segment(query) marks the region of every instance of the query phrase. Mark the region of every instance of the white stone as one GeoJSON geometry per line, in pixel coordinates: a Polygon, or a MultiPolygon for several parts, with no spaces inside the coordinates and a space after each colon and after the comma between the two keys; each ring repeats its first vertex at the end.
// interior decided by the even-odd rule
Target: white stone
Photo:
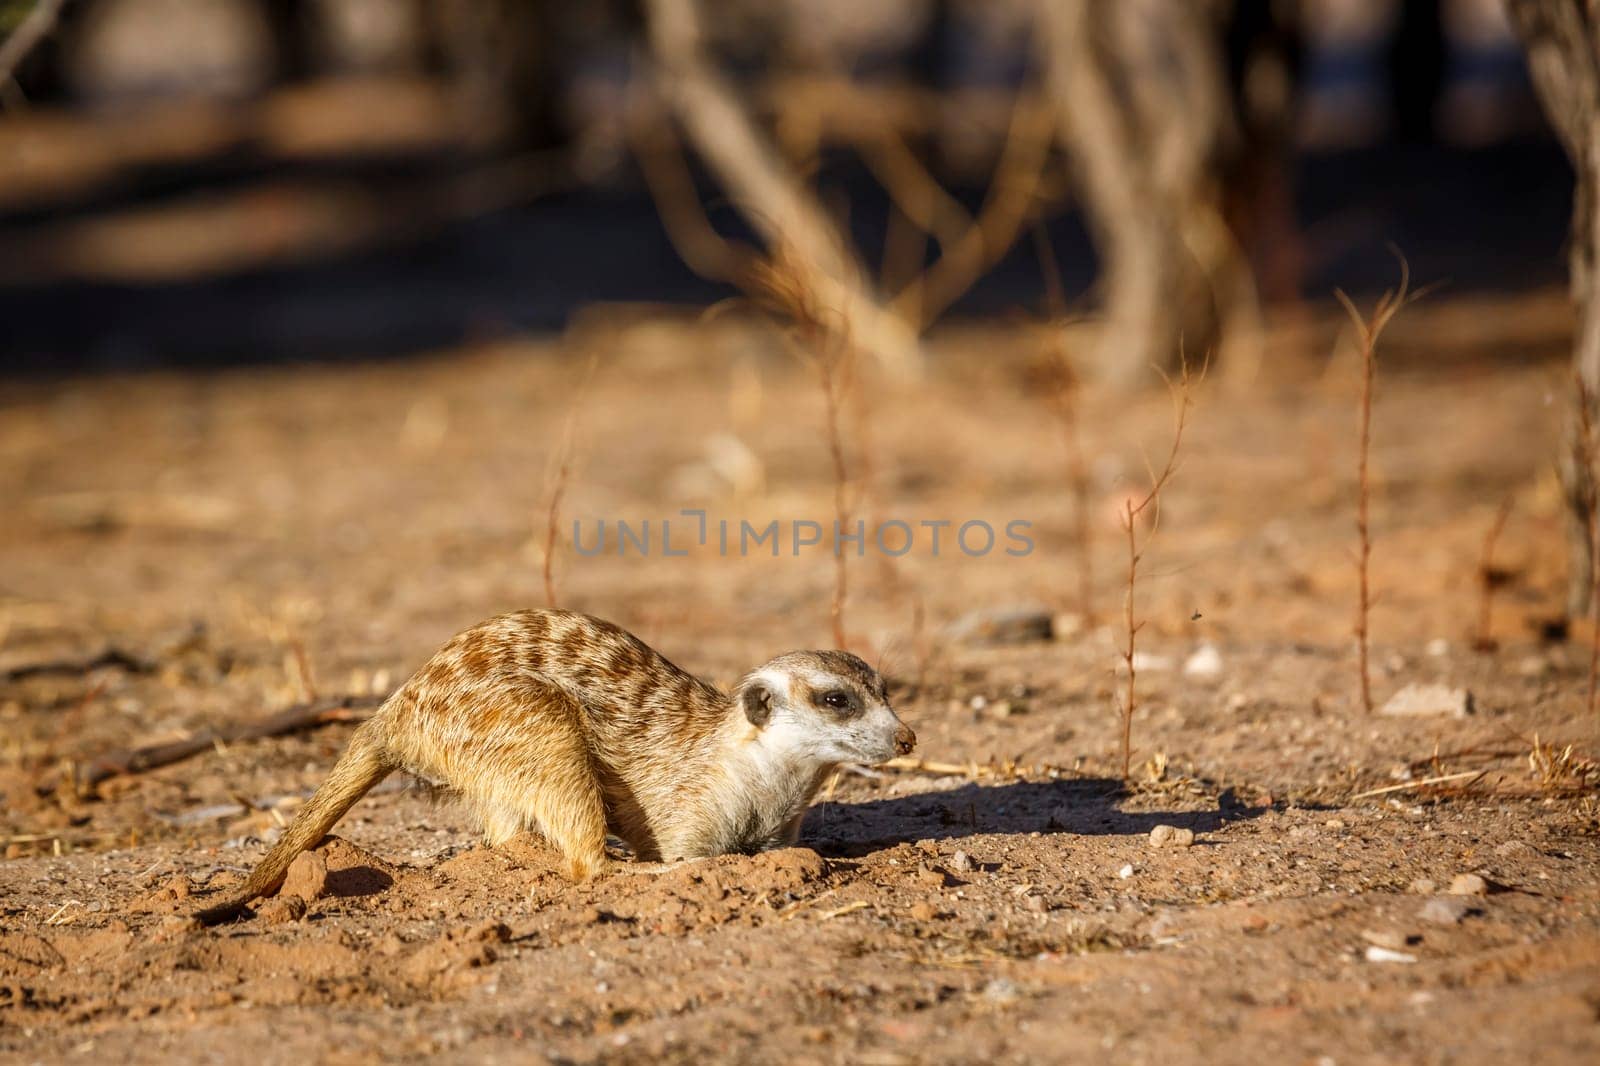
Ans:
{"type": "Polygon", "coordinates": [[[1407,685],[1394,694],[1382,707],[1380,713],[1387,716],[1411,717],[1416,716],[1447,716],[1460,718],[1472,713],[1472,698],[1470,692],[1463,688],[1452,688],[1446,685],[1413,683],[1407,685]]]}
{"type": "Polygon", "coordinates": [[[1213,644],[1205,643],[1184,661],[1183,672],[1186,676],[1201,678],[1212,678],[1220,675],[1223,670],[1223,661],[1219,651],[1213,644]]]}

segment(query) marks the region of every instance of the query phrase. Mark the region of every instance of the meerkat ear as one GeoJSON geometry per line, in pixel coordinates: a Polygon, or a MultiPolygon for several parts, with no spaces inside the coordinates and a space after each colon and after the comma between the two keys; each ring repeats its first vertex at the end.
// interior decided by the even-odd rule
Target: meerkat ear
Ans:
{"type": "Polygon", "coordinates": [[[772,694],[770,689],[759,683],[752,683],[744,688],[741,694],[741,700],[745,714],[750,723],[758,727],[764,726],[771,717],[772,710],[771,706],[772,694]]]}

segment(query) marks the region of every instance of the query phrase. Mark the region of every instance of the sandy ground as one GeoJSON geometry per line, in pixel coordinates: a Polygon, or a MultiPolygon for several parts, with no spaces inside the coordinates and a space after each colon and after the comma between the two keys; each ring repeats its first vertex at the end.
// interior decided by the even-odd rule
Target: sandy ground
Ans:
{"type": "MultiPolygon", "coordinates": [[[[1198,391],[1182,462],[1142,560],[1134,781],[1121,782],[1115,702],[1126,548],[1113,518],[1171,432],[1167,396],[1081,398],[1081,431],[1093,479],[1090,604],[1082,603],[1061,427],[1042,400],[1037,346],[1024,333],[955,330],[940,340],[926,381],[869,384],[847,415],[857,512],[877,520],[1030,522],[1030,552],[850,558],[849,641],[882,666],[932,768],[841,774],[806,821],[802,848],[568,884],[539,840],[482,848],[461,811],[388,783],[355,809],[285,894],[237,924],[200,931],[183,916],[241,876],[336,758],[351,725],[213,747],[179,764],[79,788],[74,779],[100,753],[261,718],[304,700],[387,692],[451,633],[493,613],[544,602],[541,568],[553,456],[577,412],[563,524],[672,519],[688,506],[734,522],[832,521],[832,487],[816,386],[774,339],[725,322],[704,333],[670,320],[598,318],[563,341],[499,345],[398,364],[0,385],[0,838],[0,1057],[28,1060],[366,1061],[430,1054],[467,1060],[956,1062],[1036,1060],[1370,1062],[1594,1061],[1600,1045],[1600,822],[1586,696],[1588,628],[1550,641],[1565,575],[1554,455],[1567,321],[1557,293],[1502,301],[1433,299],[1402,316],[1384,356],[1374,440],[1373,687],[1380,705],[1410,684],[1468,689],[1471,714],[1365,715],[1358,704],[1352,639],[1355,362],[1334,349],[1334,318],[1278,327],[1253,381],[1220,366],[1198,391]],[[951,634],[969,614],[1035,604],[1053,618],[1053,636],[986,645],[951,634]],[[1482,541],[1506,499],[1490,650],[1476,650],[1482,541]],[[1161,825],[1194,832],[1193,845],[1152,845],[1161,825]],[[581,388],[586,350],[601,355],[593,383],[581,388]]],[[[832,558],[821,550],[724,557],[713,542],[681,556],[558,553],[559,601],[625,624],[679,663],[724,683],[779,650],[827,644],[832,558]]]]}

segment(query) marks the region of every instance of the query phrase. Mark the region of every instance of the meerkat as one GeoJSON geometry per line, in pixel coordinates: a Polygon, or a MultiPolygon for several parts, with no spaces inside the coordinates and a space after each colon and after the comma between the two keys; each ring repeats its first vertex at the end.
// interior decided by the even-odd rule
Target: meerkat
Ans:
{"type": "Polygon", "coordinates": [[[912,751],[917,738],[889,706],[884,679],[861,659],[844,651],[799,651],[779,656],[747,674],[730,694],[686,672],[622,628],[597,618],[559,610],[527,610],[490,619],[453,637],[357,729],[344,755],[234,896],[197,914],[207,925],[236,916],[253,900],[278,890],[295,856],[318,843],[361,797],[392,772],[401,769],[463,799],[492,847],[525,830],[537,830],[560,851],[573,880],[587,880],[607,868],[607,834],[623,840],[641,861],[667,861],[791,846],[797,839],[804,813],[822,782],[841,763],[876,764],[912,751]]]}

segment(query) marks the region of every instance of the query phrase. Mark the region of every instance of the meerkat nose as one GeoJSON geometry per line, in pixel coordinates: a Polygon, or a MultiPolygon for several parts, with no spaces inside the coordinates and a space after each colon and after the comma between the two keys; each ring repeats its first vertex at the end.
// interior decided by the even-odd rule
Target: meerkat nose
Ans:
{"type": "Polygon", "coordinates": [[[896,754],[901,755],[908,755],[914,750],[916,743],[916,735],[907,725],[901,724],[896,731],[894,738],[896,754]]]}

